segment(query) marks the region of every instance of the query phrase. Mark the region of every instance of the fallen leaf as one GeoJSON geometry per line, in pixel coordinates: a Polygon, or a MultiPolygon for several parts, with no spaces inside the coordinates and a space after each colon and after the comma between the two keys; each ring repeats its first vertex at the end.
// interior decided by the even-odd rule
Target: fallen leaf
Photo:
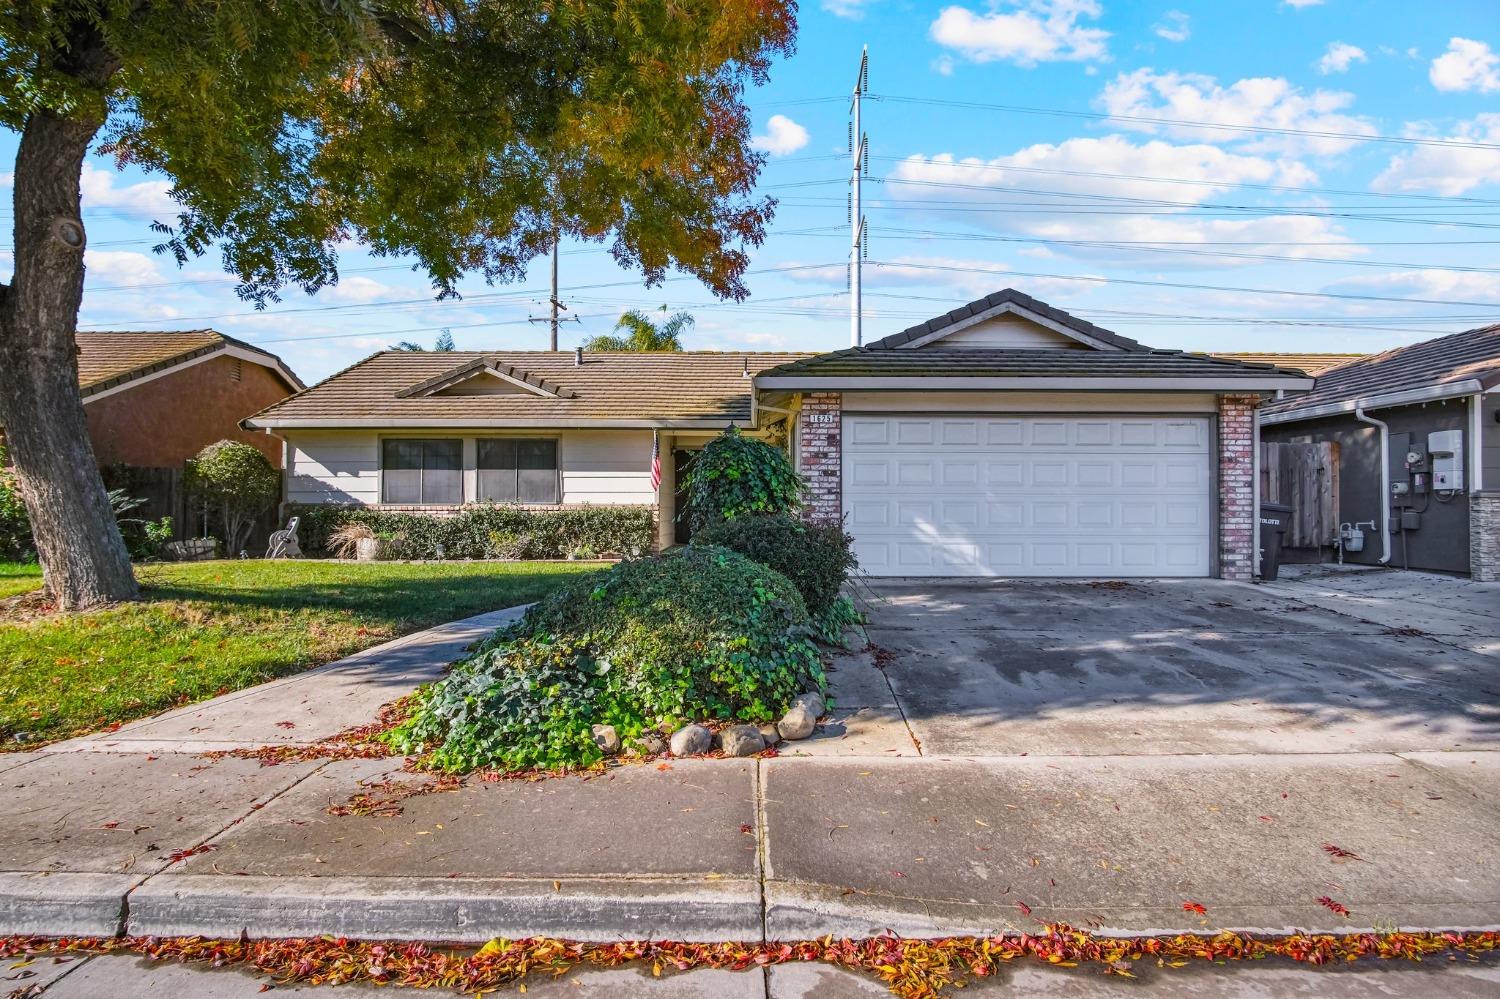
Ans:
{"type": "Polygon", "coordinates": [[[1023,915],[1030,916],[1032,912],[1032,908],[1023,901],[1016,901],[1016,905],[1023,915]]]}
{"type": "Polygon", "coordinates": [[[1323,851],[1333,857],[1339,860],[1351,860],[1363,862],[1363,858],[1352,852],[1330,843],[1325,843],[1322,847],[1323,851]]]}
{"type": "Polygon", "coordinates": [[[1200,915],[1206,915],[1206,908],[1198,902],[1189,900],[1182,903],[1182,907],[1184,911],[1191,912],[1200,915]]]}
{"type": "Polygon", "coordinates": [[[1346,907],[1327,896],[1323,896],[1318,899],[1319,904],[1339,915],[1346,917],[1350,916],[1350,910],[1346,907]]]}

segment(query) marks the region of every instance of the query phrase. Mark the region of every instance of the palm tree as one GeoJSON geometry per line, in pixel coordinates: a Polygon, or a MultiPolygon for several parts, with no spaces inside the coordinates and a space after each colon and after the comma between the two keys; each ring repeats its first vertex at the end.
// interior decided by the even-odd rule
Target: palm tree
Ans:
{"type": "MultiPolygon", "coordinates": [[[[615,326],[616,334],[592,337],[583,344],[583,349],[593,352],[679,352],[684,350],[679,336],[694,324],[694,317],[686,312],[678,312],[657,325],[644,311],[632,309],[620,316],[615,326]]],[[[666,305],[659,311],[666,313],[666,305]]]]}

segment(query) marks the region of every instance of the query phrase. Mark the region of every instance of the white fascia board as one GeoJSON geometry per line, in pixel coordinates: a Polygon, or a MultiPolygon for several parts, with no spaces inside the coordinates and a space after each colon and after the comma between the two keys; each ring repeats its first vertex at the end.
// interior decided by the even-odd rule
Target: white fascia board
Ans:
{"type": "Polygon", "coordinates": [[[918,338],[889,348],[900,350],[919,348],[989,319],[1006,314],[1014,314],[1045,328],[1097,349],[1109,351],[1120,351],[1125,349],[1116,344],[1090,336],[1041,314],[1012,302],[1005,302],[918,338]]]}
{"type": "Polygon", "coordinates": [[[756,386],[763,389],[776,389],[840,391],[876,390],[923,391],[961,390],[1189,391],[1225,393],[1274,390],[1307,391],[1313,387],[1313,379],[1282,376],[1231,379],[1196,378],[964,377],[872,377],[840,378],[792,375],[757,378],[756,386]]]}
{"type": "Polygon", "coordinates": [[[254,429],[364,429],[418,430],[438,428],[447,429],[549,429],[655,429],[722,430],[738,421],[724,420],[675,420],[545,419],[488,421],[480,419],[428,420],[395,420],[387,418],[343,419],[287,419],[263,418],[242,420],[244,426],[254,429]]]}
{"type": "Polygon", "coordinates": [[[1484,390],[1476,378],[1433,386],[1378,394],[1284,411],[1264,413],[1261,417],[1261,424],[1266,425],[1301,421],[1351,413],[1358,409],[1380,409],[1473,395],[1484,390]]]}
{"type": "Polygon", "coordinates": [[[104,390],[84,395],[82,400],[84,405],[139,386],[161,377],[181,371],[189,367],[223,356],[229,356],[274,370],[295,392],[305,388],[301,382],[291,371],[268,355],[243,349],[233,344],[226,343],[218,348],[143,376],[133,378],[104,390]]]}

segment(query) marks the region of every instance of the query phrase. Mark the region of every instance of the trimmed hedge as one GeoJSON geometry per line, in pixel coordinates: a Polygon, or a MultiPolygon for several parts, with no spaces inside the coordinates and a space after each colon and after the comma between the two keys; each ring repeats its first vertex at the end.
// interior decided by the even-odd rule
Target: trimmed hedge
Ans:
{"type": "Polygon", "coordinates": [[[693,536],[693,544],[719,545],[741,553],[783,574],[796,585],[811,615],[817,619],[826,614],[838,598],[843,584],[857,565],[852,549],[852,538],[839,526],[819,526],[803,524],[789,516],[772,514],[741,517],[705,528],[693,536]]]}
{"type": "Polygon", "coordinates": [[[313,556],[328,556],[328,535],[346,523],[366,524],[380,540],[389,557],[399,559],[559,559],[573,556],[634,555],[650,551],[654,538],[652,510],[647,506],[593,506],[554,510],[531,510],[513,506],[484,504],[463,507],[453,516],[441,516],[349,506],[298,506],[291,511],[301,517],[298,536],[304,551],[313,556]]]}
{"type": "Polygon", "coordinates": [[[425,763],[440,770],[465,771],[488,765],[517,769],[594,764],[602,757],[590,734],[592,724],[612,724],[627,746],[646,729],[708,719],[768,722],[780,716],[800,692],[825,689],[824,674],[801,596],[786,577],[729,549],[698,544],[651,558],[628,561],[555,591],[531,608],[520,623],[493,636],[447,677],[417,691],[413,714],[388,737],[402,753],[429,753],[425,763]]]}
{"type": "Polygon", "coordinates": [[[757,514],[789,513],[797,510],[803,485],[785,451],[762,440],[746,436],[732,426],[709,442],[689,463],[683,485],[687,495],[687,517],[694,532],[719,523],[757,514]]]}

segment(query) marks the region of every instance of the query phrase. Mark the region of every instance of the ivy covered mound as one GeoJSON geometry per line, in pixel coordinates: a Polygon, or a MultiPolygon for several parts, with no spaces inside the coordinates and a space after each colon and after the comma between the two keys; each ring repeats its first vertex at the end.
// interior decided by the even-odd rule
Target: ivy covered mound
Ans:
{"type": "Polygon", "coordinates": [[[412,715],[388,736],[399,753],[425,754],[427,765],[446,772],[495,767],[511,770],[591,765],[604,756],[591,733],[595,723],[613,726],[629,752],[650,730],[670,730],[694,720],[773,722],[801,692],[825,690],[825,679],[803,598],[784,575],[722,547],[695,545],[657,557],[626,562],[557,591],[530,609],[521,622],[494,635],[447,677],[417,692],[412,715]]]}

